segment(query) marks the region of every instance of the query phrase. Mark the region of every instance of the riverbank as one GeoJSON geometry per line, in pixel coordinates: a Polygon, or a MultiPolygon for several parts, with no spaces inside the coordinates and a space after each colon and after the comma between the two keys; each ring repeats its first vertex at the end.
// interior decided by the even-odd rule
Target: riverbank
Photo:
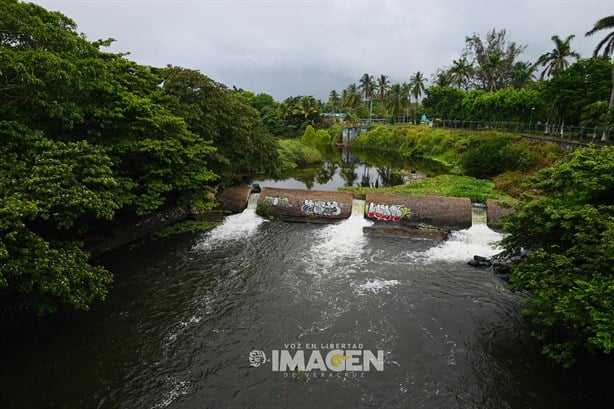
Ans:
{"type": "MultiPolygon", "coordinates": [[[[518,197],[526,190],[526,180],[538,171],[551,165],[567,153],[556,145],[524,140],[518,135],[505,132],[433,128],[421,125],[378,125],[355,138],[352,143],[352,149],[372,151],[409,160],[416,158],[424,158],[441,163],[447,168],[450,175],[463,175],[492,180],[493,188],[509,196],[518,197]]],[[[466,187],[471,184],[468,179],[440,179],[445,185],[459,183],[466,187]]],[[[483,201],[482,192],[485,186],[478,187],[476,192],[475,186],[469,189],[476,193],[476,201],[483,201]]],[[[456,195],[455,189],[448,187],[440,188],[442,195],[456,195]]],[[[431,190],[437,187],[422,185],[431,190]]],[[[419,185],[413,189],[419,190],[419,185]]],[[[492,196],[489,198],[501,198],[492,196]]]]}
{"type": "Polygon", "coordinates": [[[423,196],[436,196],[467,197],[473,202],[484,203],[487,199],[509,200],[513,200],[512,197],[495,189],[495,183],[489,180],[479,179],[467,176],[453,175],[440,175],[434,177],[411,181],[407,184],[390,187],[376,188],[356,186],[339,188],[340,191],[351,192],[362,197],[370,193],[405,194],[423,196]]]}

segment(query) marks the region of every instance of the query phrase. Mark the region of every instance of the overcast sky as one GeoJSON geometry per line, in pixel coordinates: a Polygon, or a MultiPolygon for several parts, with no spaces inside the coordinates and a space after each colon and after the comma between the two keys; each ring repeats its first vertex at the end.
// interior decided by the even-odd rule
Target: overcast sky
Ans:
{"type": "Polygon", "coordinates": [[[174,0],[39,0],[34,2],[50,10],[59,11],[76,21],[79,30],[90,40],[112,37],[117,40],[111,51],[131,52],[129,58],[139,63],[157,66],[176,65],[196,69],[224,84],[273,95],[277,100],[296,95],[313,95],[326,100],[331,89],[341,90],[367,73],[377,76],[387,73],[393,82],[408,81],[410,75],[419,70],[429,78],[439,68],[449,65],[460,56],[466,36],[476,33],[483,35],[492,28],[507,29],[507,39],[528,46],[521,59],[533,62],[542,54],[553,49],[552,35],[557,34],[562,38],[575,33],[571,47],[587,58],[604,34],[586,38],[584,34],[601,18],[614,14],[614,0],[520,0],[370,1],[258,0],[248,1],[174,0]]]}

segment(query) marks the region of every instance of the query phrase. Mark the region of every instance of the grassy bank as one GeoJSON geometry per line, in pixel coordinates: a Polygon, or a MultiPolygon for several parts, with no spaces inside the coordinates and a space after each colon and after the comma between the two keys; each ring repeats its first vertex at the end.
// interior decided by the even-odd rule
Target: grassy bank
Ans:
{"type": "Polygon", "coordinates": [[[401,185],[392,187],[382,188],[347,187],[341,188],[338,190],[347,191],[363,196],[370,192],[397,194],[408,194],[426,196],[441,196],[464,197],[470,198],[472,202],[484,202],[488,199],[513,199],[509,195],[495,190],[495,183],[489,180],[477,179],[469,176],[451,175],[441,175],[430,178],[414,181],[406,185],[401,185]]]}
{"type": "MultiPolygon", "coordinates": [[[[494,188],[516,197],[525,190],[524,182],[526,178],[541,169],[550,166],[565,154],[555,145],[524,141],[518,134],[490,131],[458,130],[435,128],[418,125],[378,125],[366,133],[360,135],[354,141],[351,147],[363,150],[372,150],[407,159],[418,158],[425,158],[445,164],[451,174],[470,176],[486,180],[492,180],[494,188]]],[[[467,179],[438,179],[444,186],[431,186],[425,189],[442,192],[451,192],[453,196],[458,190],[451,186],[445,187],[450,183],[461,183],[478,197],[482,197],[485,192],[482,187],[475,189],[477,182],[471,182],[467,179]]],[[[420,189],[417,187],[408,189],[420,189]]]]}

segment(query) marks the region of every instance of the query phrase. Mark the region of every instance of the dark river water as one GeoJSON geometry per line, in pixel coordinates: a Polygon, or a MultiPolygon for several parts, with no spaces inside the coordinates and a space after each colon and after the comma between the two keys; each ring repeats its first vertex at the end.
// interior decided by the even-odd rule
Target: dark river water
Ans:
{"type": "Polygon", "coordinates": [[[475,408],[566,408],[607,407],[609,386],[604,385],[600,375],[588,376],[563,370],[542,357],[521,322],[519,297],[507,291],[504,282],[489,272],[470,268],[465,262],[475,254],[493,254],[489,242],[501,237],[481,224],[455,234],[445,243],[363,235],[362,227],[370,223],[357,216],[335,225],[292,224],[276,221],[267,223],[249,211],[228,218],[224,225],[208,233],[147,242],[136,248],[113,251],[102,261],[116,275],[108,300],[87,313],[68,313],[27,325],[20,325],[2,333],[1,408],[475,408]],[[334,343],[383,354],[383,370],[332,372],[315,370],[311,372],[274,371],[270,361],[258,367],[250,366],[249,351],[263,351],[270,360],[272,351],[303,349],[309,356],[316,348],[324,357],[334,343]]]}

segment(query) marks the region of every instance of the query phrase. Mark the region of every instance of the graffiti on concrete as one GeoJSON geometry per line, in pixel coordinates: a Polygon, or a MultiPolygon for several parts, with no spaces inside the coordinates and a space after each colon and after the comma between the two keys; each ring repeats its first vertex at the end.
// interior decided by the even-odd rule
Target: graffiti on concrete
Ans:
{"type": "Polygon", "coordinates": [[[339,206],[337,201],[322,201],[309,199],[305,199],[301,208],[302,212],[306,215],[331,216],[336,216],[340,214],[341,210],[339,206]]]}
{"type": "Polygon", "coordinates": [[[271,196],[266,196],[264,202],[266,204],[271,206],[280,207],[292,207],[291,203],[287,197],[271,196]]]}
{"type": "Polygon", "coordinates": [[[408,219],[411,215],[410,209],[404,206],[400,205],[376,204],[372,202],[365,209],[368,218],[370,219],[386,221],[399,221],[404,218],[408,219]]]}

